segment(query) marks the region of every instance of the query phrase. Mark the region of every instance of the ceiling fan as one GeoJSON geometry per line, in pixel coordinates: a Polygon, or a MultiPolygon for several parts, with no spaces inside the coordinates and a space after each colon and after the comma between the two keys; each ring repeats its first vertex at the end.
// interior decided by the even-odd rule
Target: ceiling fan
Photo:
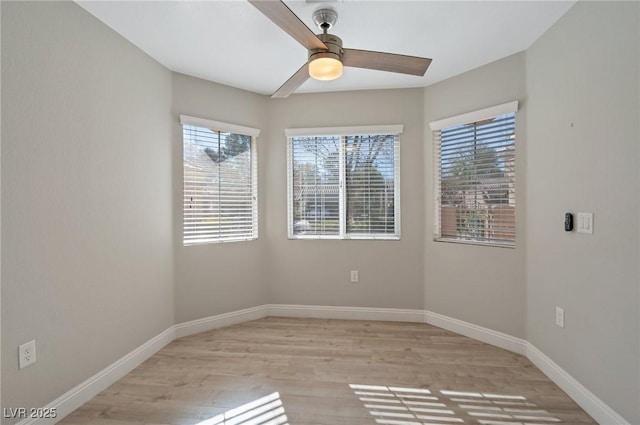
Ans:
{"type": "Polygon", "coordinates": [[[433,59],[366,50],[348,49],[342,47],[342,40],[336,36],[327,32],[336,22],[338,16],[335,10],[327,8],[317,10],[313,15],[313,20],[323,32],[317,35],[310,29],[281,1],[249,0],[250,3],[277,25],[308,49],[308,61],[273,94],[272,98],[286,98],[310,77],[320,80],[332,80],[341,77],[343,66],[372,69],[420,76],[424,74],[433,59]]]}

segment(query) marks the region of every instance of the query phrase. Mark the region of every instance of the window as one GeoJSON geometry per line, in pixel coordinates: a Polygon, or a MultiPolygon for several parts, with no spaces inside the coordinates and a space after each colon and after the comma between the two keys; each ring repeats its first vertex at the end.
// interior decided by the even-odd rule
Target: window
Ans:
{"type": "Polygon", "coordinates": [[[258,234],[256,140],[260,130],[181,115],[181,122],[183,129],[183,159],[184,181],[183,216],[183,245],[188,245],[257,239],[258,234]]]}
{"type": "Polygon", "coordinates": [[[288,140],[288,233],[290,238],[353,239],[400,239],[399,162],[399,135],[402,131],[402,125],[375,127],[352,127],[317,129],[290,129],[286,131],[288,140]]]}
{"type": "Polygon", "coordinates": [[[435,185],[435,224],[434,239],[438,241],[459,242],[515,247],[515,113],[517,109],[517,101],[501,105],[431,123],[433,133],[435,185]]]}

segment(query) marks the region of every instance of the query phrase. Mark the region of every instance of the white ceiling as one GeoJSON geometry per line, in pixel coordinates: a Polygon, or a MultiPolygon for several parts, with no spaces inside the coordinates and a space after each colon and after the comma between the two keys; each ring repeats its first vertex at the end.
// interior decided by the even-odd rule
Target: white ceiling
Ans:
{"type": "MultiPolygon", "coordinates": [[[[433,58],[433,62],[423,78],[379,71],[345,68],[343,76],[336,81],[322,82],[309,79],[296,92],[314,92],[390,88],[420,87],[429,85],[526,49],[573,5],[574,1],[366,1],[347,0],[323,2],[308,0],[285,2],[314,32],[318,32],[311,19],[313,11],[320,7],[329,5],[338,11],[339,18],[331,32],[342,38],[345,47],[381,51],[433,58]]],[[[271,94],[305,63],[307,50],[247,2],[237,1],[77,1],[81,6],[170,70],[263,94],[271,94]]]]}

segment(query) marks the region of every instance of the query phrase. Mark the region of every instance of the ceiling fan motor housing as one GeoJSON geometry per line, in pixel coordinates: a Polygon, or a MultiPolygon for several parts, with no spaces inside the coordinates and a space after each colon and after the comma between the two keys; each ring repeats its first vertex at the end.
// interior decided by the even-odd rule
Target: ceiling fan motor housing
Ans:
{"type": "Polygon", "coordinates": [[[310,62],[314,60],[314,59],[327,57],[332,58],[338,60],[342,62],[343,53],[342,40],[338,37],[332,34],[325,33],[323,34],[317,34],[318,38],[326,45],[328,49],[309,49],[308,56],[310,62]]]}

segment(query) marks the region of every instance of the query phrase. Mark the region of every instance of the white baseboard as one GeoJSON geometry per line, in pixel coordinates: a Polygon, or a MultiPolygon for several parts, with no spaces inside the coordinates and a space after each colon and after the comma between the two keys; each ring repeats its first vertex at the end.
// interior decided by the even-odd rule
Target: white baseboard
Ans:
{"type": "Polygon", "coordinates": [[[386,321],[409,322],[423,323],[424,311],[422,310],[398,309],[388,308],[348,307],[324,306],[291,305],[272,304],[268,306],[268,316],[274,316],[289,317],[310,318],[337,319],[386,321]]]}
{"type": "Polygon", "coordinates": [[[530,343],[527,343],[527,356],[531,362],[537,366],[544,374],[563,390],[582,408],[595,420],[600,424],[610,424],[629,425],[631,424],[622,417],[610,407],[591,392],[579,382],[547,356],[530,343]]]}
{"type": "Polygon", "coordinates": [[[172,326],[99,372],[48,404],[43,408],[56,410],[57,418],[31,418],[20,421],[17,425],[52,425],[68,415],[102,391],[123,377],[157,352],[175,339],[175,332],[172,326]]]}
{"type": "Polygon", "coordinates": [[[447,316],[437,313],[424,310],[425,323],[435,326],[493,345],[519,354],[526,355],[527,342],[525,340],[500,332],[447,316]]]}
{"type": "Polygon", "coordinates": [[[270,316],[360,320],[398,321],[430,324],[526,356],[544,373],[600,424],[610,424],[631,425],[627,421],[565,371],[548,357],[527,341],[499,332],[440,314],[423,310],[352,307],[318,306],[268,304],[260,306],[244,309],[174,325],[53,401],[44,407],[57,409],[58,415],[56,419],[24,419],[16,425],[53,425],[112,384],[123,377],[174,339],[217,328],[270,316]]]}
{"type": "Polygon", "coordinates": [[[217,315],[182,323],[174,326],[176,338],[180,338],[186,336],[202,332],[221,327],[258,319],[268,316],[268,305],[253,307],[217,315]]]}
{"type": "Polygon", "coordinates": [[[564,391],[583,409],[600,424],[607,425],[617,424],[622,425],[631,425],[627,421],[547,356],[527,341],[516,337],[433,312],[425,311],[425,322],[432,325],[499,347],[525,356],[544,373],[547,377],[564,391]]]}

